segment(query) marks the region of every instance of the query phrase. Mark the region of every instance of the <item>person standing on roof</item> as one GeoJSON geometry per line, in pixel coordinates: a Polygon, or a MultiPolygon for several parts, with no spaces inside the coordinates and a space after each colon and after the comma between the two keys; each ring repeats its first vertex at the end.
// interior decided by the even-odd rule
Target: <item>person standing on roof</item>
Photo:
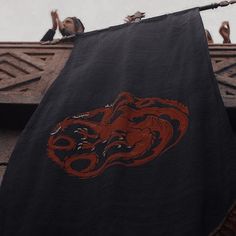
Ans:
{"type": "Polygon", "coordinates": [[[69,17],[65,18],[62,22],[60,19],[57,10],[53,10],[55,11],[51,11],[52,24],[52,28],[49,29],[45,34],[40,41],[43,44],[54,44],[63,41],[73,41],[73,38],[74,40],[76,34],[84,32],[85,28],[83,24],[79,18],[75,17],[69,17]],[[60,39],[53,40],[55,39],[53,39],[57,29],[58,28],[60,32],[63,37],[60,39]]]}

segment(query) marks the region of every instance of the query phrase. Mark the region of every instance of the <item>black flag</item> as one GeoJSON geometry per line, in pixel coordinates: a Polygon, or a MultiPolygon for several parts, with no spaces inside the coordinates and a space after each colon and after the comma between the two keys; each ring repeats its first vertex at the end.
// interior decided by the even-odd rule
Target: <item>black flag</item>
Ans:
{"type": "Polygon", "coordinates": [[[72,53],[64,68],[47,93],[22,133],[9,162],[0,191],[0,236],[8,236],[76,235],[83,236],[207,236],[219,226],[236,198],[236,153],[231,128],[219,92],[212,68],[203,26],[198,8],[188,10],[147,19],[137,23],[120,25],[101,30],[85,33],[77,37],[72,53]]]}

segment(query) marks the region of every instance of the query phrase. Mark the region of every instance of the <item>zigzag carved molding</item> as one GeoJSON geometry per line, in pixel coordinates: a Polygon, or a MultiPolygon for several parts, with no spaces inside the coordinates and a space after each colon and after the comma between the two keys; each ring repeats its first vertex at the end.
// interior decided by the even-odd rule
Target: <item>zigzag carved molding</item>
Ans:
{"type": "MultiPolygon", "coordinates": [[[[39,103],[48,88],[58,75],[63,67],[68,58],[73,47],[73,44],[49,45],[42,45],[39,43],[8,43],[0,43],[0,103],[19,103],[19,98],[21,96],[20,103],[29,103],[30,99],[34,103],[39,103]],[[35,95],[42,94],[37,99],[33,96],[35,95]]],[[[209,45],[209,50],[212,61],[212,65],[215,73],[224,102],[227,107],[236,107],[236,45],[231,44],[229,45],[209,45]]]]}
{"type": "Polygon", "coordinates": [[[56,78],[63,67],[71,52],[72,45],[62,45],[48,46],[37,43],[0,43],[0,103],[25,103],[29,103],[30,99],[34,103],[39,103],[49,86],[56,78]],[[21,95],[22,99],[18,99],[21,95]]]}

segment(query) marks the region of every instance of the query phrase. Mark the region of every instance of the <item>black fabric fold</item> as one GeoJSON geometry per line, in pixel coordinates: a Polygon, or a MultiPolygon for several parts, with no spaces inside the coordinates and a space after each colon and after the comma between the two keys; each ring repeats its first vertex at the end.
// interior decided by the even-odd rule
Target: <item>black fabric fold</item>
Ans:
{"type": "Polygon", "coordinates": [[[101,236],[144,236],[205,236],[213,232],[222,221],[236,198],[236,153],[233,135],[212,68],[203,26],[198,9],[189,10],[153,18],[132,24],[126,24],[99,31],[79,35],[69,59],[58,77],[51,86],[21,135],[10,159],[0,190],[0,236],[78,235],[101,236]]]}

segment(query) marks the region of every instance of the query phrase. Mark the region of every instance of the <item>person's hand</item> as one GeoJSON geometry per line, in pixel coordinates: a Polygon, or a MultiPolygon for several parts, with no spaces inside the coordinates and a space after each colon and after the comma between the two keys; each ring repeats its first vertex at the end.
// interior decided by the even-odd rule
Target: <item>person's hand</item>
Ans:
{"type": "Polygon", "coordinates": [[[142,21],[140,20],[145,17],[145,12],[142,12],[138,11],[132,15],[128,15],[124,20],[126,23],[130,23],[142,21]]]}
{"type": "Polygon", "coordinates": [[[46,41],[40,42],[40,44],[45,45],[52,45],[57,44],[61,42],[61,39],[54,39],[51,41],[46,41]]]}
{"type": "Polygon", "coordinates": [[[134,19],[130,16],[128,16],[123,20],[127,23],[131,23],[133,20],[134,19]]]}
{"type": "Polygon", "coordinates": [[[223,43],[229,43],[231,42],[230,37],[230,29],[229,22],[227,21],[226,21],[222,22],[222,23],[219,30],[220,35],[222,36],[224,40],[223,39],[223,43]]]}
{"type": "Polygon", "coordinates": [[[40,44],[45,45],[50,45],[51,43],[51,41],[41,41],[40,44]]]}
{"type": "Polygon", "coordinates": [[[58,13],[57,15],[57,10],[53,10],[55,11],[51,11],[52,25],[53,23],[52,29],[56,30],[58,25],[57,21],[58,13]]]}
{"type": "Polygon", "coordinates": [[[56,9],[55,14],[55,16],[57,21],[60,20],[59,15],[56,9]]]}
{"type": "Polygon", "coordinates": [[[61,39],[53,39],[50,44],[52,44],[52,45],[60,43],[61,39]]]}
{"type": "Polygon", "coordinates": [[[59,28],[61,31],[64,27],[64,26],[61,20],[60,20],[58,12],[56,10],[55,15],[56,21],[59,28]]]}

